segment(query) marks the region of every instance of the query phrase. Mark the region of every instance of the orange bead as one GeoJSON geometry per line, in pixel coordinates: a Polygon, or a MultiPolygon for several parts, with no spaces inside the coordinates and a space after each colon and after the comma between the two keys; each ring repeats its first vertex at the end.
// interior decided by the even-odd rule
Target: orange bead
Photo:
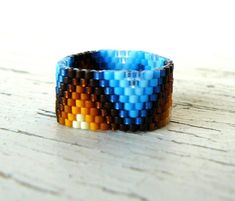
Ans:
{"type": "Polygon", "coordinates": [[[99,124],[103,122],[103,117],[101,116],[95,116],[95,123],[98,123],[99,124]]]}
{"type": "Polygon", "coordinates": [[[65,124],[65,119],[61,117],[59,119],[59,123],[63,125],[65,124]]]}
{"type": "Polygon", "coordinates": [[[88,100],[86,100],[85,103],[85,107],[89,108],[94,107],[94,103],[88,100]]]}
{"type": "Polygon", "coordinates": [[[75,106],[75,100],[74,99],[70,99],[70,97],[67,101],[68,106],[75,106]]]}
{"type": "Polygon", "coordinates": [[[84,101],[82,100],[76,100],[76,106],[81,108],[82,107],[86,106],[85,105],[84,101]]]}
{"type": "Polygon", "coordinates": [[[89,99],[89,95],[84,93],[81,93],[81,100],[88,100],[89,99]]]}
{"type": "Polygon", "coordinates": [[[71,113],[71,106],[65,105],[64,107],[64,111],[67,113],[71,113]]]}
{"type": "Polygon", "coordinates": [[[76,92],[79,93],[83,93],[84,89],[82,86],[76,86],[76,92]]]}
{"type": "Polygon", "coordinates": [[[90,125],[90,130],[91,130],[95,131],[99,129],[99,125],[93,122],[91,122],[90,125]]]}
{"type": "Polygon", "coordinates": [[[76,120],[76,116],[74,114],[68,113],[68,120],[72,121],[76,120]]]}
{"type": "Polygon", "coordinates": [[[76,100],[80,98],[80,94],[75,92],[72,92],[72,99],[76,100]]]}
{"type": "Polygon", "coordinates": [[[72,121],[71,121],[67,119],[65,119],[65,126],[72,127],[72,121]]]}
{"type": "Polygon", "coordinates": [[[89,112],[88,108],[81,108],[81,114],[85,115],[89,114],[89,112]]]}
{"type": "Polygon", "coordinates": [[[72,106],[72,114],[79,114],[81,110],[79,107],[72,106]]]}
{"type": "Polygon", "coordinates": [[[64,96],[65,98],[69,98],[70,94],[70,92],[66,91],[64,91],[64,96]]]}
{"type": "Polygon", "coordinates": [[[94,116],[98,115],[98,109],[94,108],[90,108],[90,114],[94,116]]]}
{"type": "Polygon", "coordinates": [[[61,117],[65,119],[67,118],[67,113],[65,112],[61,112],[61,117]]]}
{"type": "Polygon", "coordinates": [[[85,121],[88,123],[93,122],[94,118],[92,115],[85,115],[85,121]]]}
{"type": "Polygon", "coordinates": [[[103,130],[108,130],[109,129],[109,125],[105,123],[101,123],[100,125],[100,129],[103,130]]]}

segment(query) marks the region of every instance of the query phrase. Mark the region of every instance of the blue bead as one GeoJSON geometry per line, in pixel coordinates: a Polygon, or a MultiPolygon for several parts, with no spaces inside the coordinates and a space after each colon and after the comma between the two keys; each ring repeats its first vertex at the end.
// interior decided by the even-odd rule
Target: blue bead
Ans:
{"type": "Polygon", "coordinates": [[[109,80],[109,85],[112,87],[118,87],[119,85],[119,81],[117,80],[109,80]]]}
{"type": "Polygon", "coordinates": [[[158,62],[158,67],[160,67],[164,66],[166,59],[161,57],[159,57],[158,62]]]}
{"type": "Polygon", "coordinates": [[[143,95],[144,89],[144,88],[139,87],[135,87],[135,94],[141,96],[139,95],[143,95]]]}
{"type": "Polygon", "coordinates": [[[119,96],[119,101],[123,103],[124,103],[128,102],[128,98],[129,100],[128,96],[122,95],[119,96]]]}
{"type": "Polygon", "coordinates": [[[155,88],[154,86],[154,93],[160,93],[161,89],[160,91],[160,86],[156,86],[155,88]]]}
{"type": "Polygon", "coordinates": [[[161,75],[160,74],[161,70],[154,70],[154,79],[160,78],[161,75]]]}
{"type": "Polygon", "coordinates": [[[120,80],[120,85],[119,83],[120,87],[128,87],[129,85],[129,81],[127,80],[120,80]]]}
{"type": "Polygon", "coordinates": [[[136,117],[135,122],[137,125],[141,125],[143,122],[142,118],[137,118],[136,117]]]}
{"type": "Polygon", "coordinates": [[[65,78],[63,76],[59,76],[59,77],[58,81],[61,82],[63,82],[63,78],[65,78]]]}
{"type": "Polygon", "coordinates": [[[63,61],[64,61],[66,66],[71,67],[73,65],[74,57],[70,56],[68,56],[64,58],[63,61]]]}
{"type": "Polygon", "coordinates": [[[119,80],[120,80],[124,79],[125,71],[115,71],[114,74],[114,79],[119,80]]]}
{"type": "Polygon", "coordinates": [[[94,74],[94,78],[95,80],[99,80],[103,79],[103,72],[102,71],[98,72],[100,71],[95,71],[94,74]]]}
{"type": "Polygon", "coordinates": [[[105,94],[109,95],[114,93],[114,89],[110,87],[106,87],[108,88],[105,88],[105,94]]]}
{"type": "Polygon", "coordinates": [[[144,109],[143,108],[143,103],[136,103],[135,105],[135,109],[140,110],[144,109]]]}
{"type": "Polygon", "coordinates": [[[114,89],[114,93],[117,95],[123,95],[124,93],[124,89],[120,87],[115,87],[114,89]]]}
{"type": "Polygon", "coordinates": [[[148,95],[144,95],[140,96],[140,102],[147,102],[148,100],[148,95]]]}
{"type": "Polygon", "coordinates": [[[160,72],[160,76],[163,77],[166,75],[165,69],[161,69],[160,72]]]}
{"type": "Polygon", "coordinates": [[[150,101],[156,101],[157,99],[157,95],[156,94],[152,94],[150,97],[150,101]]]}
{"type": "Polygon", "coordinates": [[[146,102],[145,105],[145,109],[151,109],[152,107],[152,102],[146,102]]]}
{"type": "Polygon", "coordinates": [[[118,96],[116,95],[111,95],[110,97],[110,101],[113,103],[118,101],[118,96]]]}
{"type": "Polygon", "coordinates": [[[108,80],[100,80],[99,85],[102,87],[107,87],[108,85],[108,80]]]}
{"type": "Polygon", "coordinates": [[[153,79],[149,81],[149,86],[153,87],[158,85],[158,79],[153,79]]]}
{"type": "Polygon", "coordinates": [[[145,110],[141,110],[140,113],[141,118],[142,117],[146,117],[147,115],[147,111],[145,110]]]}
{"type": "Polygon", "coordinates": [[[130,103],[134,103],[138,102],[138,96],[134,95],[130,95],[132,96],[129,96],[129,101],[130,103]]]}
{"type": "Polygon", "coordinates": [[[110,70],[106,70],[105,72],[104,70],[104,79],[109,80],[114,79],[114,72],[110,70]]]}
{"type": "Polygon", "coordinates": [[[140,80],[139,82],[139,86],[143,88],[147,87],[148,85],[148,80],[140,80]]]}
{"type": "Polygon", "coordinates": [[[123,104],[119,102],[116,102],[114,106],[116,110],[124,109],[123,108],[123,104]]]}
{"type": "Polygon", "coordinates": [[[135,94],[134,93],[134,88],[128,87],[124,89],[124,94],[128,96],[135,94]]]}
{"type": "Polygon", "coordinates": [[[67,76],[68,71],[67,70],[66,68],[62,68],[60,72],[61,75],[63,76],[67,76]]]}
{"type": "Polygon", "coordinates": [[[124,103],[124,109],[126,110],[130,110],[134,108],[134,104],[132,103],[124,103]]]}
{"type": "Polygon", "coordinates": [[[130,118],[124,118],[124,124],[129,125],[133,122],[132,121],[130,118]]]}
{"type": "Polygon", "coordinates": [[[136,110],[130,110],[129,112],[129,116],[133,118],[136,118],[137,117],[139,112],[136,110]]]}
{"type": "Polygon", "coordinates": [[[153,93],[153,87],[146,87],[144,90],[146,95],[149,95],[153,93]]]}
{"type": "Polygon", "coordinates": [[[120,110],[119,112],[119,116],[122,118],[124,118],[128,116],[128,112],[124,110],[120,110]]]}
{"type": "Polygon", "coordinates": [[[145,70],[141,72],[141,76],[140,76],[142,79],[149,80],[153,79],[153,71],[151,70],[145,70]]]}

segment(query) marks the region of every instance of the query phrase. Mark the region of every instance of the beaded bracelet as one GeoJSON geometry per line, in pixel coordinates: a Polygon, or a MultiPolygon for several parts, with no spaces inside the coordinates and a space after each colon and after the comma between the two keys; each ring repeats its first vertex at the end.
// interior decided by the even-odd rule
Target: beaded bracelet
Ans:
{"type": "Polygon", "coordinates": [[[91,51],[68,56],[57,63],[56,74],[56,111],[57,121],[61,124],[69,127],[93,130],[110,130],[132,131],[132,132],[154,130],[163,126],[169,122],[172,105],[173,71],[173,62],[166,58],[150,53],[141,51],[98,50],[100,51],[91,51]]]}

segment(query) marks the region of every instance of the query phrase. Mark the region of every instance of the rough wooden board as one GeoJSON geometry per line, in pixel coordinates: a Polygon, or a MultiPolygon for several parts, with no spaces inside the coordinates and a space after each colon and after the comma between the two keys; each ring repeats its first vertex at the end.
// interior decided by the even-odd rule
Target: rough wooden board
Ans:
{"type": "Polygon", "coordinates": [[[19,70],[0,67],[0,184],[0,201],[54,200],[59,201],[65,200],[104,201],[148,201],[189,200],[193,201],[202,200],[218,200],[235,201],[235,76],[235,72],[226,72],[222,70],[194,69],[180,69],[175,71],[173,116],[170,124],[166,127],[156,131],[138,134],[130,134],[119,132],[97,133],[67,128],[57,124],[54,112],[54,84],[51,80],[52,73],[48,75],[41,75],[19,70]]]}

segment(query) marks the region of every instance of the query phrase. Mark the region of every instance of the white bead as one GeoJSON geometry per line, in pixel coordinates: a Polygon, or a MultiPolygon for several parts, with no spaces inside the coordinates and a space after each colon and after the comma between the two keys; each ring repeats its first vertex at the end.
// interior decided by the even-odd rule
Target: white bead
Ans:
{"type": "Polygon", "coordinates": [[[72,127],[75,128],[80,128],[81,127],[81,123],[77,121],[73,121],[72,123],[72,127]]]}
{"type": "Polygon", "coordinates": [[[80,122],[84,121],[84,115],[80,114],[77,114],[76,117],[77,121],[80,122]]]}
{"type": "Polygon", "coordinates": [[[86,122],[81,122],[81,129],[89,129],[89,124],[86,122]]]}

